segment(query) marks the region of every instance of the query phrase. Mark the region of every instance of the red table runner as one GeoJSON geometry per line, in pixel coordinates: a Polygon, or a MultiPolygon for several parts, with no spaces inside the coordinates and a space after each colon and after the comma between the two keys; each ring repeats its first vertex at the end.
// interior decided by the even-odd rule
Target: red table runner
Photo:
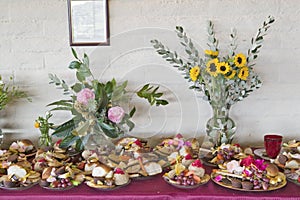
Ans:
{"type": "MultiPolygon", "coordinates": [[[[245,192],[228,189],[215,184],[211,180],[206,184],[194,189],[185,190],[176,188],[166,183],[161,177],[161,175],[158,175],[145,180],[134,180],[127,186],[111,191],[101,191],[96,189],[90,188],[84,184],[66,191],[52,191],[44,189],[37,185],[27,190],[21,191],[14,191],[0,190],[0,199],[14,199],[19,200],[23,199],[30,200],[46,200],[44,199],[59,200],[84,199],[90,200],[93,199],[101,199],[105,200],[112,199],[131,199],[129,200],[141,199],[146,200],[151,199],[157,199],[161,200],[168,199],[207,199],[211,200],[218,199],[268,199],[272,200],[281,199],[300,199],[300,186],[290,182],[283,188],[274,191],[258,192],[245,192]]],[[[207,168],[207,172],[210,172],[211,168],[207,168]]]]}

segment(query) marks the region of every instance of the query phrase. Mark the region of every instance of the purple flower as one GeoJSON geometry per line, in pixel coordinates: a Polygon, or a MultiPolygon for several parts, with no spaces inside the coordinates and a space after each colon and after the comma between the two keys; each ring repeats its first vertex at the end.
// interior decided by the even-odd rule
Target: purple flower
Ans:
{"type": "Polygon", "coordinates": [[[191,142],[189,141],[185,141],[184,144],[186,146],[191,147],[191,142]]]}
{"type": "Polygon", "coordinates": [[[220,182],[222,180],[222,176],[221,175],[217,175],[214,179],[215,181],[220,182]]]}
{"type": "Polygon", "coordinates": [[[178,139],[178,145],[176,149],[177,149],[177,150],[182,148],[184,145],[184,141],[180,139],[179,141],[178,139]]]}
{"type": "Polygon", "coordinates": [[[92,90],[88,88],[85,88],[83,89],[79,92],[77,94],[77,101],[85,105],[87,105],[89,101],[89,100],[93,100],[95,99],[95,95],[93,91],[92,90]]]}
{"type": "Polygon", "coordinates": [[[262,159],[256,159],[254,163],[257,168],[258,169],[262,171],[264,171],[266,169],[267,165],[268,164],[264,164],[265,161],[262,159]]]}
{"type": "Polygon", "coordinates": [[[118,124],[119,123],[121,122],[125,114],[125,113],[122,107],[118,106],[114,106],[116,107],[111,107],[108,111],[108,116],[109,120],[113,122],[118,124]]]}

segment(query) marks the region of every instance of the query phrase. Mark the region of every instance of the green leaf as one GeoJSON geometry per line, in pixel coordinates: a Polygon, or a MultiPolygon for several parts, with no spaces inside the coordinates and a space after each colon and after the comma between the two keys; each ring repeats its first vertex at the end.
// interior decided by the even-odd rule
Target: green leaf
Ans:
{"type": "Polygon", "coordinates": [[[56,107],[50,110],[51,111],[53,111],[62,110],[60,111],[65,110],[70,111],[74,108],[66,107],[61,107],[63,106],[60,107],[56,107]]]}
{"type": "Polygon", "coordinates": [[[129,132],[130,131],[134,128],[135,124],[130,120],[126,120],[126,123],[129,128],[129,132]]]}
{"type": "Polygon", "coordinates": [[[79,136],[75,136],[71,134],[71,135],[68,136],[63,139],[60,144],[59,147],[65,149],[72,145],[74,143],[78,140],[80,140],[80,137],[79,136]]]}
{"type": "Polygon", "coordinates": [[[130,111],[129,116],[132,117],[133,117],[134,113],[136,112],[136,108],[134,106],[133,109],[130,111]]]}
{"type": "Polygon", "coordinates": [[[168,105],[169,104],[168,101],[164,100],[157,100],[156,103],[157,106],[162,105],[168,105]]]}
{"type": "Polygon", "coordinates": [[[73,56],[77,59],[78,59],[78,57],[76,51],[72,48],[71,48],[73,56]]]}
{"type": "Polygon", "coordinates": [[[69,64],[69,68],[72,69],[79,69],[81,64],[81,63],[77,61],[73,61],[69,64]]]}
{"type": "Polygon", "coordinates": [[[104,88],[102,87],[98,89],[99,95],[99,100],[98,98],[99,104],[99,110],[101,110],[105,108],[106,108],[107,105],[109,101],[107,94],[104,88]]]}
{"type": "Polygon", "coordinates": [[[117,131],[114,126],[108,124],[103,122],[99,122],[99,124],[101,128],[106,135],[111,138],[117,138],[119,135],[117,131]]]}
{"type": "Polygon", "coordinates": [[[83,84],[79,83],[74,84],[71,88],[73,89],[71,90],[75,90],[73,91],[77,93],[79,92],[84,88],[83,84]]]}
{"type": "Polygon", "coordinates": [[[72,132],[75,128],[75,124],[74,119],[72,119],[66,122],[54,129],[55,130],[52,134],[53,136],[60,137],[65,137],[71,134],[72,132]]]}
{"type": "Polygon", "coordinates": [[[76,76],[78,80],[78,81],[82,82],[85,81],[85,77],[82,73],[78,72],[76,72],[76,76]]]}
{"type": "Polygon", "coordinates": [[[72,100],[61,100],[54,102],[47,105],[48,106],[55,106],[53,105],[60,106],[65,106],[72,107],[73,105],[72,104],[72,100]]]}
{"type": "Polygon", "coordinates": [[[83,63],[88,67],[89,65],[89,56],[88,58],[87,54],[84,53],[83,63]]]}

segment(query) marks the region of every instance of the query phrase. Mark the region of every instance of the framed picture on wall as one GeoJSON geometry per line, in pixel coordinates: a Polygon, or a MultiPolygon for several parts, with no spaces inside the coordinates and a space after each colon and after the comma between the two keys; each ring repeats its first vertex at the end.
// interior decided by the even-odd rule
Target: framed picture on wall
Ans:
{"type": "Polygon", "coordinates": [[[70,45],[73,46],[88,46],[109,45],[109,29],[108,0],[68,0],[69,27],[69,31],[70,45]]]}

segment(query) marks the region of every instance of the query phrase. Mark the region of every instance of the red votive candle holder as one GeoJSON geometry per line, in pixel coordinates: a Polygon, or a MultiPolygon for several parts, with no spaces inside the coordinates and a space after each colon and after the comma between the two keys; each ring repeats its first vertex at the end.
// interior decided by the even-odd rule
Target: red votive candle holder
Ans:
{"type": "Polygon", "coordinates": [[[268,157],[273,159],[277,157],[281,150],[282,138],[284,138],[280,135],[270,134],[266,135],[264,135],[264,144],[266,152],[266,153],[268,156],[268,157]]]}

